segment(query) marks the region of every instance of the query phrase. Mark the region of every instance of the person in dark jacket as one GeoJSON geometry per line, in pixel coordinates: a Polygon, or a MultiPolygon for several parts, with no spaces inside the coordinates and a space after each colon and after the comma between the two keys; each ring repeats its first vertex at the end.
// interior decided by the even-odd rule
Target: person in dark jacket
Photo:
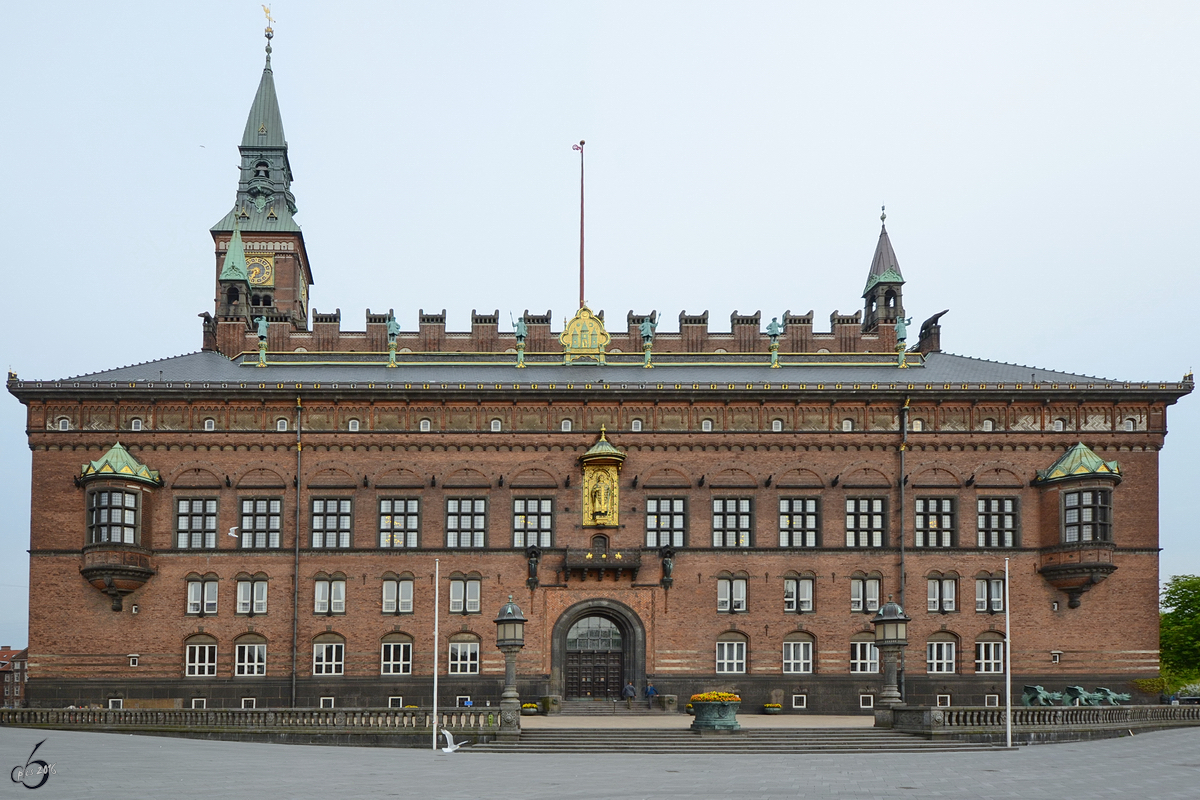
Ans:
{"type": "Polygon", "coordinates": [[[637,695],[636,689],[632,681],[629,681],[622,690],[621,695],[626,700],[627,708],[632,709],[632,701],[637,695]]]}

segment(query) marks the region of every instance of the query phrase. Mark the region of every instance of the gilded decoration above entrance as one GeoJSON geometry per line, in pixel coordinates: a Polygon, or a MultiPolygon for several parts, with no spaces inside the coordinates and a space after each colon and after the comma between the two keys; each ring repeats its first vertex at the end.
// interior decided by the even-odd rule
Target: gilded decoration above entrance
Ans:
{"type": "Polygon", "coordinates": [[[600,438],[580,459],[583,468],[582,499],[583,527],[616,527],[619,523],[619,472],[626,455],[607,441],[605,430],[602,426],[600,438]]]}
{"type": "Polygon", "coordinates": [[[600,364],[605,364],[605,349],[611,340],[611,336],[605,329],[602,319],[595,316],[588,307],[582,306],[573,319],[566,323],[563,332],[559,335],[559,340],[563,347],[563,364],[569,364],[581,358],[593,358],[600,364]]]}

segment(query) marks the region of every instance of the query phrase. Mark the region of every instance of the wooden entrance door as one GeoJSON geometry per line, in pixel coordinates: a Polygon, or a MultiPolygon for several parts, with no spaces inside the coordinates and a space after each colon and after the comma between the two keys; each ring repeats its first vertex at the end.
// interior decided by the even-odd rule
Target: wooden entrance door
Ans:
{"type": "Polygon", "coordinates": [[[568,632],[565,670],[565,695],[567,699],[619,699],[624,682],[624,654],[622,637],[619,628],[606,617],[594,616],[584,618],[575,623],[568,632]]]}
{"type": "Polygon", "coordinates": [[[566,698],[571,699],[618,699],[624,683],[623,678],[623,652],[568,652],[566,663],[566,698]]]}

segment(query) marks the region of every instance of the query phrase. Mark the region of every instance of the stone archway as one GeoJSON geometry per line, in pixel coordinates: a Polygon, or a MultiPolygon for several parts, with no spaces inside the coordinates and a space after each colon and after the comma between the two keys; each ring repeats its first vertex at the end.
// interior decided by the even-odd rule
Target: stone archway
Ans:
{"type": "Polygon", "coordinates": [[[552,629],[550,686],[551,692],[565,698],[567,694],[566,666],[568,658],[567,634],[575,624],[589,617],[598,617],[611,622],[620,633],[621,643],[620,667],[621,671],[620,680],[633,682],[639,687],[644,684],[646,656],[646,639],[644,626],[639,616],[629,607],[617,601],[601,598],[579,601],[561,614],[552,629]]]}

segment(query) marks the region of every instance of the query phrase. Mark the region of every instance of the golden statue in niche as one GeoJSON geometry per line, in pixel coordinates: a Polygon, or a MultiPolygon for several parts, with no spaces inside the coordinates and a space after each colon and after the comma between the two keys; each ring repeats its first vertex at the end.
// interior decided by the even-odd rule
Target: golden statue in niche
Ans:
{"type": "Polygon", "coordinates": [[[607,441],[605,431],[602,426],[600,439],[580,459],[583,470],[582,492],[583,526],[588,527],[610,527],[619,525],[619,472],[626,455],[607,441]]]}

